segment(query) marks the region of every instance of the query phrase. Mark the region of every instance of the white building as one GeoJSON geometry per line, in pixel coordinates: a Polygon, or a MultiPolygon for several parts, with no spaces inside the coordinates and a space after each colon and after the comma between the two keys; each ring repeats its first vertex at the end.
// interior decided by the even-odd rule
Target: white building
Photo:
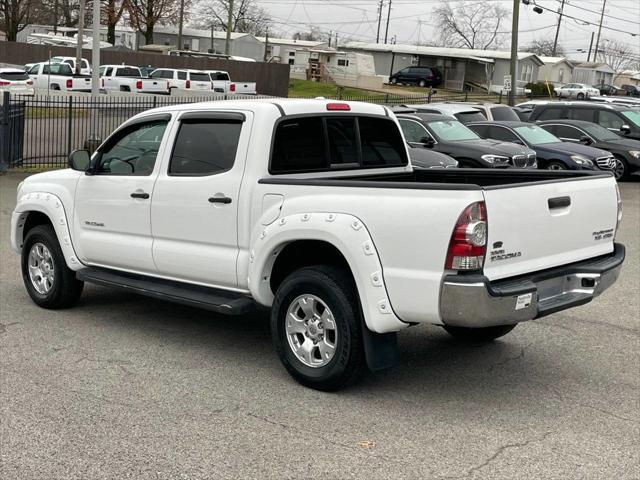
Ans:
{"type": "Polygon", "coordinates": [[[574,64],[564,57],[551,57],[543,56],[539,58],[545,63],[538,70],[538,74],[537,78],[538,82],[550,82],[555,86],[559,86],[571,82],[573,73],[574,64]]]}
{"type": "Polygon", "coordinates": [[[610,85],[613,83],[614,71],[609,65],[601,62],[574,62],[574,68],[572,82],[590,85],[610,85]]]}
{"type": "Polygon", "coordinates": [[[265,45],[266,49],[266,61],[273,63],[279,63],[288,64],[293,66],[296,62],[296,54],[300,51],[318,50],[316,49],[328,48],[328,43],[323,41],[311,41],[266,37],[256,37],[258,41],[265,45]]]}

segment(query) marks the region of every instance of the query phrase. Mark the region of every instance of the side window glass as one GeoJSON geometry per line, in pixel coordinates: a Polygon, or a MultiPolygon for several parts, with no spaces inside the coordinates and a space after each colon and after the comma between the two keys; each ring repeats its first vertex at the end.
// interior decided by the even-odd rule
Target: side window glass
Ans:
{"type": "Polygon", "coordinates": [[[486,125],[467,125],[468,127],[481,137],[483,138],[487,138],[488,136],[488,128],[490,128],[486,125]]]}
{"type": "Polygon", "coordinates": [[[327,118],[326,125],[329,145],[330,161],[330,165],[355,164],[359,164],[355,118],[327,118]]]}
{"type": "Polygon", "coordinates": [[[242,123],[236,122],[209,120],[190,120],[181,123],[180,129],[177,135],[169,166],[169,175],[190,175],[195,176],[216,174],[229,170],[233,167],[236,155],[242,123]]]}
{"type": "Polygon", "coordinates": [[[385,166],[399,166],[408,164],[406,149],[404,142],[397,126],[392,120],[379,118],[363,117],[359,117],[358,122],[361,142],[362,162],[362,167],[385,166]]]}
{"type": "Polygon", "coordinates": [[[519,139],[515,136],[512,132],[505,128],[497,127],[493,126],[490,127],[489,138],[506,142],[513,142],[519,139]]]}
{"type": "Polygon", "coordinates": [[[305,118],[285,120],[278,125],[275,135],[271,164],[271,172],[280,173],[292,171],[309,171],[327,169],[327,161],[325,150],[324,130],[322,118],[318,117],[305,118]]]}
{"type": "Polygon", "coordinates": [[[417,122],[414,121],[401,119],[399,120],[402,130],[407,141],[413,143],[423,143],[424,137],[430,137],[428,131],[421,125],[417,122]]]}
{"type": "MultiPolygon", "coordinates": [[[[584,135],[580,131],[572,127],[563,125],[557,125],[555,135],[561,139],[579,140],[584,135]]],[[[555,132],[550,132],[553,133],[555,132]]]]}
{"type": "Polygon", "coordinates": [[[558,119],[562,118],[562,108],[555,108],[551,107],[553,108],[547,108],[543,110],[536,120],[558,119]]]}
{"type": "Polygon", "coordinates": [[[614,129],[619,130],[624,123],[623,119],[614,113],[606,110],[601,110],[599,113],[599,119],[598,123],[602,126],[606,128],[614,129]]]}
{"type": "Polygon", "coordinates": [[[569,109],[567,117],[574,120],[581,120],[590,122],[594,122],[595,112],[593,109],[585,108],[577,108],[573,109],[569,109]]]}
{"type": "Polygon", "coordinates": [[[178,74],[178,79],[181,80],[186,80],[187,78],[187,72],[183,71],[179,71],[178,74]]]}
{"type": "Polygon", "coordinates": [[[106,72],[106,76],[111,76],[112,74],[113,69],[114,68],[111,67],[107,68],[106,72]]]}
{"type": "Polygon", "coordinates": [[[39,70],[39,65],[35,65],[31,67],[28,74],[37,75],[39,70]]]}
{"type": "Polygon", "coordinates": [[[142,124],[134,125],[126,129],[109,143],[101,153],[100,162],[97,173],[104,175],[125,175],[146,176],[152,173],[158,152],[168,121],[163,119],[142,124]]]}

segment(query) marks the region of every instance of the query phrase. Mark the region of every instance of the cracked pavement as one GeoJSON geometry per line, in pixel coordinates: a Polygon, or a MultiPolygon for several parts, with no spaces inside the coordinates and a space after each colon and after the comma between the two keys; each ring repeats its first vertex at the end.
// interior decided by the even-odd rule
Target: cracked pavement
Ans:
{"type": "Polygon", "coordinates": [[[271,347],[268,322],[263,313],[233,319],[87,284],[79,306],[66,311],[44,311],[31,304],[20,279],[18,257],[9,249],[9,225],[17,183],[24,175],[10,174],[0,178],[0,479],[111,479],[308,478],[497,479],[534,478],[640,479],[640,179],[620,184],[625,214],[618,240],[627,245],[627,259],[618,283],[593,303],[522,325],[500,340],[485,346],[457,343],[440,328],[424,325],[400,333],[401,365],[371,376],[341,393],[327,394],[297,386],[281,367],[271,347]]]}

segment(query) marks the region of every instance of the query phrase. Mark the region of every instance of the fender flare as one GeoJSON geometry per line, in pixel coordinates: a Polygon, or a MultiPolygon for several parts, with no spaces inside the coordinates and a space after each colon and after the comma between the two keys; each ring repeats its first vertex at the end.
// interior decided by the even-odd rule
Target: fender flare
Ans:
{"type": "Polygon", "coordinates": [[[39,212],[47,216],[51,222],[57,237],[67,265],[70,269],[76,271],[84,267],[84,266],[79,260],[73,246],[69,229],[67,215],[63,203],[58,196],[47,192],[33,192],[24,195],[18,199],[17,204],[12,215],[11,226],[11,244],[13,249],[20,255],[24,239],[23,231],[26,220],[31,212],[39,212]]]}
{"type": "Polygon", "coordinates": [[[265,306],[271,306],[274,298],[270,285],[270,275],[278,255],[287,244],[299,240],[320,240],[331,244],[344,256],[352,272],[358,291],[365,322],[369,330],[378,333],[396,332],[409,326],[398,318],[393,310],[384,281],[382,266],[374,243],[368,230],[362,221],[353,215],[328,212],[311,212],[294,214],[282,217],[267,226],[263,226],[255,232],[250,248],[248,279],[249,290],[256,301],[265,306]]]}

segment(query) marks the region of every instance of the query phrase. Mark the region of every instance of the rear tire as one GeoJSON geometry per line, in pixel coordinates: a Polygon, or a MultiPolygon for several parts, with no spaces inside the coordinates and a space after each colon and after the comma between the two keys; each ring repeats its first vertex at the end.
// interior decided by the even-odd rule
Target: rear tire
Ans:
{"type": "Polygon", "coordinates": [[[578,101],[579,100],[583,100],[585,97],[586,96],[582,93],[578,93],[576,97],[578,101]]]}
{"type": "Polygon", "coordinates": [[[299,383],[314,389],[326,391],[337,391],[360,376],[366,364],[363,345],[362,322],[357,291],[350,274],[339,268],[325,265],[300,268],[287,276],[277,290],[272,308],[271,319],[272,340],[277,354],[286,369],[299,383]]]}
{"type": "Polygon", "coordinates": [[[469,342],[490,342],[497,338],[504,336],[516,327],[516,323],[512,325],[502,325],[480,328],[457,327],[451,326],[442,326],[446,331],[456,339],[469,342]]]}
{"type": "Polygon", "coordinates": [[[426,81],[424,80],[420,80],[418,84],[419,87],[424,87],[422,88],[426,87],[426,81]]]}
{"type": "Polygon", "coordinates": [[[62,251],[52,226],[48,225],[38,225],[30,230],[27,234],[23,245],[21,263],[23,280],[28,293],[32,300],[40,307],[50,309],[59,309],[73,306],[78,300],[83,290],[84,282],[77,280],[75,273],[67,267],[62,251]]]}
{"type": "Polygon", "coordinates": [[[396,85],[398,82],[399,81],[395,78],[392,78],[390,81],[391,84],[396,85]]]}

